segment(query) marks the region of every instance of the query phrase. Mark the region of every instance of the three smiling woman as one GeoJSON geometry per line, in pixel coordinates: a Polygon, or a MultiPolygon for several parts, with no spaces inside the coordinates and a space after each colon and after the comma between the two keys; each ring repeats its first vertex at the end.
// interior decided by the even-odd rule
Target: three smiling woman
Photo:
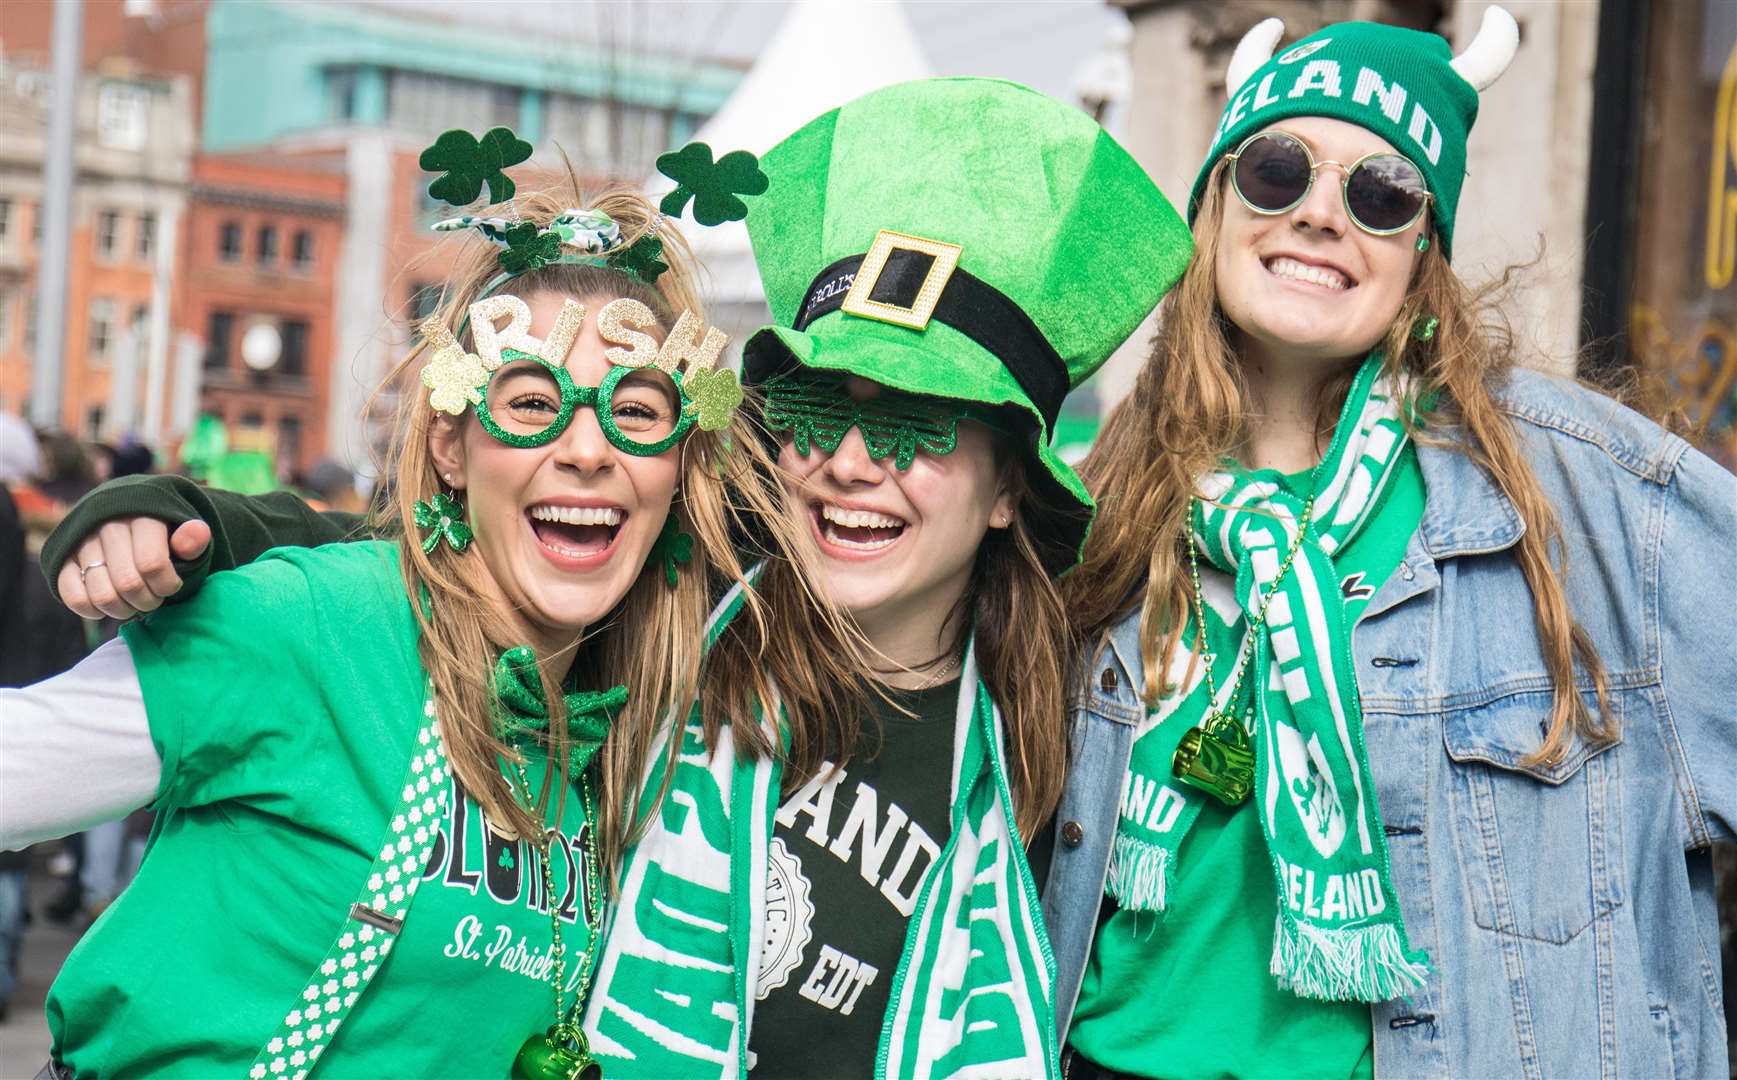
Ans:
{"type": "MultiPolygon", "coordinates": [[[[439,559],[505,583],[505,611],[550,632],[491,632],[487,607],[390,601],[419,629],[425,666],[444,611],[459,611],[473,667],[517,642],[546,657],[588,634],[569,677],[496,682],[503,703],[538,682],[548,699],[623,679],[609,634],[641,635],[627,712],[599,697],[576,700],[605,764],[593,797],[611,918],[604,946],[551,980],[607,1075],[1119,1076],[1710,1073],[1724,1058],[1705,847],[1737,822],[1737,714],[1717,691],[1737,678],[1737,623],[1715,580],[1737,557],[1737,481],[1652,423],[1577,385],[1528,372],[1448,265],[1476,97],[1513,56],[1514,24],[1495,8],[1478,40],[1457,58],[1437,36],[1366,24],[1334,25],[1274,57],[1281,27],[1258,26],[1233,59],[1227,113],[1189,203],[1193,240],[1133,161],[1084,116],[1016,86],[937,79],[884,90],[820,117],[769,153],[749,227],[776,323],[746,343],[743,371],[762,425],[722,458],[667,448],[628,460],[567,399],[607,371],[606,345],[583,330],[571,353],[502,367],[556,388],[503,396],[571,419],[542,449],[504,447],[484,422],[456,428],[398,495],[403,510],[445,488],[464,491],[479,553],[439,559]],[[1047,445],[1062,402],[1181,275],[1148,364],[1076,478],[1047,445]],[[596,500],[544,498],[536,470],[614,487],[621,521],[567,521],[596,500]],[[751,518],[698,493],[699,477],[740,488],[751,518]],[[642,668],[651,627],[673,678],[642,668]],[[493,555],[496,519],[532,536],[493,555]],[[654,529],[679,474],[678,529],[654,529]],[[609,551],[607,583],[587,563],[601,527],[609,551]],[[709,572],[681,571],[688,527],[709,572]],[[469,473],[493,460],[504,479],[478,488],[469,473]],[[778,471],[757,473],[761,438],[778,471]]],[[[338,539],[349,526],[157,482],[95,496],[53,547],[66,600],[121,615],[155,607],[180,584],[167,556],[192,554],[208,518],[220,567],[250,558],[265,541],[338,539]],[[156,521],[95,522],[142,513],[141,489],[188,499],[156,521]]],[[[198,596],[138,624],[198,682],[229,660],[176,642],[254,571],[213,576],[198,596]]],[[[533,328],[560,321],[558,297],[629,296],[655,310],[654,336],[679,336],[667,308],[611,279],[528,296],[533,328]]],[[[692,389],[621,376],[619,426],[655,422],[692,389]]],[[[513,792],[512,744],[460,772],[465,790],[513,792]]],[[[201,711],[176,722],[208,739],[228,729],[201,711]]],[[[479,692],[468,715],[470,724],[502,711],[479,692]]],[[[357,545],[265,561],[334,560],[357,545]]],[[[487,814],[524,838],[539,824],[487,814]]]]}

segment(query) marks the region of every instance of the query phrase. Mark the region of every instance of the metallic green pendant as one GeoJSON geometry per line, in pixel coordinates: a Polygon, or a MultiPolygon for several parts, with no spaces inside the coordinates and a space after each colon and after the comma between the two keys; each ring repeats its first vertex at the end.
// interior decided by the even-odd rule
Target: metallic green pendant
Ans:
{"type": "Polygon", "coordinates": [[[602,1067],[590,1053],[586,1037],[575,1025],[560,1024],[550,1027],[546,1033],[529,1036],[515,1056],[509,1080],[602,1080],[602,1067]]]}
{"type": "Polygon", "coordinates": [[[1240,805],[1252,793],[1255,781],[1255,754],[1241,725],[1221,712],[1210,714],[1204,726],[1192,729],[1184,734],[1173,757],[1172,774],[1182,782],[1206,792],[1229,806],[1240,805]]]}

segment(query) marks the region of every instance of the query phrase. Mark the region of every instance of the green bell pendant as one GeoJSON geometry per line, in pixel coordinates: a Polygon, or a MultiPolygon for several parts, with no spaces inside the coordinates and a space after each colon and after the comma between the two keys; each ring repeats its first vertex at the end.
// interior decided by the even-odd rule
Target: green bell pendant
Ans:
{"type": "Polygon", "coordinates": [[[590,1053],[585,1035],[574,1025],[559,1024],[549,1028],[545,1033],[531,1035],[523,1044],[515,1057],[510,1074],[510,1080],[602,1080],[602,1067],[590,1053]]]}
{"type": "Polygon", "coordinates": [[[1255,781],[1255,754],[1240,724],[1221,713],[1213,713],[1202,728],[1194,728],[1184,734],[1173,757],[1172,772],[1177,779],[1210,795],[1229,806],[1240,805],[1252,793],[1255,781]]]}

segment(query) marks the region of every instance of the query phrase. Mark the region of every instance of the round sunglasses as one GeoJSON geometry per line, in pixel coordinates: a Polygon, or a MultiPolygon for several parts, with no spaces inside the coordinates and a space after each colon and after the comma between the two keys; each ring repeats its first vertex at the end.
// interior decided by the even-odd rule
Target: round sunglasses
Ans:
{"type": "Polygon", "coordinates": [[[1391,152],[1370,153],[1348,165],[1335,161],[1315,161],[1306,143],[1284,132],[1268,131],[1249,136],[1235,151],[1226,154],[1233,190],[1245,207],[1261,215],[1285,214],[1303,202],[1312,188],[1318,169],[1329,164],[1343,170],[1342,199],[1350,219],[1364,232],[1381,237],[1396,234],[1410,227],[1426,210],[1432,197],[1419,169],[1405,157],[1391,152]]]}

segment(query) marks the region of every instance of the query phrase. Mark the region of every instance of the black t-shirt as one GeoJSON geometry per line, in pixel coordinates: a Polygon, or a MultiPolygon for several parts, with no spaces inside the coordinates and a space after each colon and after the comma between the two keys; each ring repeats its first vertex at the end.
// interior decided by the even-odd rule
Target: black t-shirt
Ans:
{"type": "Polygon", "coordinates": [[[866,724],[857,751],[843,770],[826,770],[784,799],[773,832],[767,890],[766,939],[750,1044],[756,1078],[831,1078],[871,1076],[891,986],[921,884],[949,837],[955,718],[960,683],[956,680],[918,692],[893,691],[894,700],[914,715],[904,715],[877,701],[875,723],[866,724]]]}

